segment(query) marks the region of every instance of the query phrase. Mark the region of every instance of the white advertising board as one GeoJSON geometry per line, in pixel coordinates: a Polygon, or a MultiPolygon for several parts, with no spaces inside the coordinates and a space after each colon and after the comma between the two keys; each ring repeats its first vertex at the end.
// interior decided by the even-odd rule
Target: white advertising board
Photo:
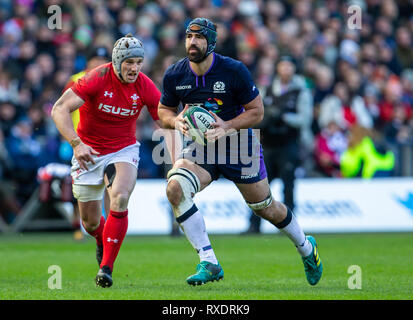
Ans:
{"type": "MultiPolygon", "coordinates": [[[[413,178],[384,178],[371,180],[353,179],[330,179],[297,179],[295,191],[296,203],[295,213],[299,222],[306,233],[317,232],[376,232],[399,231],[413,231],[413,178]]],[[[239,233],[248,229],[250,212],[238,190],[232,182],[223,179],[214,182],[204,190],[196,195],[194,199],[197,206],[204,216],[207,229],[209,233],[239,233]]],[[[171,229],[172,216],[165,192],[166,180],[138,180],[130,199],[129,208],[129,223],[128,234],[168,234],[171,229]]],[[[282,183],[278,180],[274,180],[271,184],[272,193],[275,199],[282,199],[282,183]]],[[[261,230],[267,234],[279,231],[267,221],[263,221],[261,230]]]]}

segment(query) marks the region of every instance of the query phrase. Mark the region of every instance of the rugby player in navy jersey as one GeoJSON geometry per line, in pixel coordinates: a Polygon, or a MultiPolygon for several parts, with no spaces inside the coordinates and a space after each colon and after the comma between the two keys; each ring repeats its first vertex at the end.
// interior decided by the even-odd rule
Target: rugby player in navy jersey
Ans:
{"type": "Polygon", "coordinates": [[[159,118],[165,128],[177,129],[187,136],[189,129],[184,120],[183,114],[189,107],[197,105],[209,110],[216,120],[212,128],[204,134],[208,141],[215,141],[225,139],[224,157],[220,154],[219,143],[215,143],[214,161],[207,161],[209,145],[202,147],[201,161],[193,159],[193,152],[200,149],[187,147],[167,175],[168,181],[166,192],[177,221],[188,239],[199,255],[200,260],[195,273],[187,278],[187,283],[191,285],[200,285],[207,282],[223,279],[224,272],[216,257],[207,233],[203,217],[194,203],[193,196],[202,190],[221,175],[235,183],[249,207],[258,215],[267,220],[289,237],[296,247],[303,260],[307,280],[312,285],[317,284],[322,274],[322,265],[314,238],[305,235],[290,209],[272,197],[269,185],[260,143],[251,128],[262,120],[264,112],[262,100],[249,72],[245,65],[239,61],[214,53],[217,38],[216,25],[206,18],[196,18],[190,22],[186,30],[185,44],[187,56],[171,66],[166,70],[163,80],[163,90],[158,109],[159,118]],[[239,151],[236,159],[233,158],[234,144],[229,131],[240,137],[235,146],[239,151]],[[253,155],[251,163],[246,164],[241,158],[245,153],[253,155]],[[178,107],[180,103],[186,107],[178,115],[178,107]],[[242,133],[246,133],[246,139],[242,144],[242,133]]]}

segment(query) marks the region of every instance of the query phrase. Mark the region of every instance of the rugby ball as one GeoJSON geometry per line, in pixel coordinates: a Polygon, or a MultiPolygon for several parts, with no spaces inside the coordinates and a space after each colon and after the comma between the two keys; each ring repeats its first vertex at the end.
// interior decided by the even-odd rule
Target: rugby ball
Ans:
{"type": "Polygon", "coordinates": [[[204,134],[208,129],[212,129],[211,124],[216,122],[214,117],[205,109],[201,107],[197,106],[192,106],[185,112],[183,116],[185,121],[188,125],[190,138],[197,143],[202,145],[206,145],[207,141],[204,136],[204,134]]]}

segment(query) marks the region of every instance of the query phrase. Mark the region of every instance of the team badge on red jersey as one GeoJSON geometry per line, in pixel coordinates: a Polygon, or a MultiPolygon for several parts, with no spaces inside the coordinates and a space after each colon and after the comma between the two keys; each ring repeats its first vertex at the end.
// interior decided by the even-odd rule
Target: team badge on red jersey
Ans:
{"type": "Polygon", "coordinates": [[[139,98],[139,97],[135,92],[131,97],[133,101],[132,105],[135,106],[137,106],[137,101],[139,98]]]}

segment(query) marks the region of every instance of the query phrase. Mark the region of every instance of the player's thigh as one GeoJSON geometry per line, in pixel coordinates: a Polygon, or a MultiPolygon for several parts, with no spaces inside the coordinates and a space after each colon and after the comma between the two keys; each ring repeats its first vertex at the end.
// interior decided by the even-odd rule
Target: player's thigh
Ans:
{"type": "Polygon", "coordinates": [[[191,161],[186,159],[181,158],[174,163],[173,169],[184,168],[189,170],[195,174],[198,178],[200,182],[201,188],[200,186],[200,190],[202,190],[211,183],[212,179],[210,173],[205,169],[191,161]]]}
{"type": "MultiPolygon", "coordinates": [[[[137,178],[137,170],[136,166],[132,165],[131,163],[123,162],[114,163],[115,169],[115,176],[112,184],[110,188],[107,188],[109,195],[111,199],[115,196],[120,194],[130,196],[135,186],[137,178]]],[[[105,176],[105,185],[107,183],[107,179],[105,176]]]]}
{"type": "Polygon", "coordinates": [[[270,189],[267,177],[257,182],[248,184],[236,183],[236,185],[246,202],[255,203],[265,200],[270,194],[270,189]]]}

